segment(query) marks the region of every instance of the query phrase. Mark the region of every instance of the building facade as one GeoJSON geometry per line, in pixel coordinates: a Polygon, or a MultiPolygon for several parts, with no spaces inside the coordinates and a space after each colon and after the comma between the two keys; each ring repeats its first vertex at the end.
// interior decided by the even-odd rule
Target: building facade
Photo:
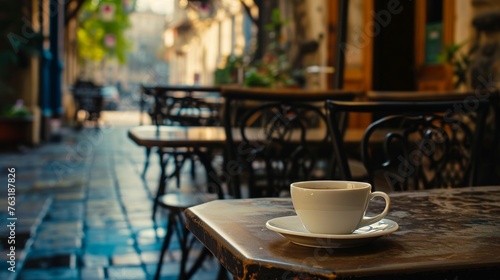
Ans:
{"type": "MultiPolygon", "coordinates": [[[[398,0],[349,0],[348,4],[347,25],[347,41],[341,46],[345,59],[343,87],[362,91],[375,90],[458,90],[456,70],[450,62],[440,60],[439,55],[459,45],[458,57],[462,54],[473,60],[474,56],[468,52],[476,45],[484,47],[496,43],[496,28],[487,25],[488,20],[495,21],[500,10],[497,0],[426,0],[420,1],[398,0]]],[[[313,41],[317,46],[301,58],[299,67],[318,66],[334,67],[335,63],[336,36],[340,28],[338,8],[341,0],[290,0],[263,1],[251,0],[237,1],[229,0],[195,1],[180,0],[174,2],[174,11],[162,18],[146,14],[136,16],[148,19],[137,19],[143,22],[154,19],[154,23],[136,29],[138,34],[163,41],[163,47],[154,50],[145,45],[137,45],[131,56],[133,61],[152,56],[143,62],[150,65],[153,53],[158,59],[168,61],[169,67],[155,66],[148,73],[129,75],[145,82],[153,75],[152,81],[156,83],[185,84],[213,84],[216,69],[223,66],[229,55],[242,56],[248,63],[255,48],[257,32],[254,20],[262,13],[258,8],[271,2],[289,22],[284,26],[281,40],[287,45],[287,51],[290,61],[297,57],[301,46],[313,41]]],[[[69,88],[82,71],[77,56],[76,33],[77,23],[76,18],[84,0],[24,0],[15,3],[22,3],[22,13],[17,17],[22,27],[13,33],[20,42],[35,42],[35,34],[40,33],[42,38],[38,44],[38,55],[28,56],[27,63],[20,67],[12,68],[13,78],[9,79],[9,85],[16,93],[4,99],[7,103],[21,98],[33,117],[30,122],[27,143],[36,144],[49,139],[58,126],[71,119],[74,112],[74,102],[69,88]]],[[[497,76],[496,49],[491,56],[481,57],[481,62],[474,66],[482,71],[481,75],[497,76]]],[[[331,87],[331,74],[322,76],[321,87],[331,87]]],[[[352,118],[356,126],[366,125],[362,119],[352,118]]],[[[2,7],[15,2],[2,0],[2,7]]],[[[12,52],[12,46],[7,44],[7,49],[12,52]]],[[[464,87],[470,86],[469,80],[464,87]]]]}

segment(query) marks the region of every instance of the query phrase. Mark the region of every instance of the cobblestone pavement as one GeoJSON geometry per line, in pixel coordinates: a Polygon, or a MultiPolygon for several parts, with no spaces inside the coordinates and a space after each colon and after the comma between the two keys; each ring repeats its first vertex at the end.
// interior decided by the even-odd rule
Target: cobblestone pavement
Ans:
{"type": "MultiPolygon", "coordinates": [[[[144,179],[140,177],[145,159],[144,149],[137,146],[127,137],[126,131],[131,125],[122,122],[114,126],[106,126],[99,129],[87,127],[79,131],[68,128],[62,130],[62,141],[57,143],[47,143],[35,148],[26,148],[21,151],[0,153],[0,176],[4,186],[0,192],[0,217],[2,224],[0,231],[1,250],[0,279],[151,279],[156,269],[162,238],[165,234],[164,213],[159,216],[156,226],[151,219],[152,197],[156,190],[159,174],[156,155],[152,155],[150,167],[144,179]],[[15,192],[9,192],[8,183],[9,174],[15,174],[15,192]],[[8,197],[15,197],[15,206],[12,202],[8,197]],[[12,208],[8,209],[10,201],[12,208]]],[[[162,279],[178,279],[179,243],[175,240],[163,264],[162,279]]],[[[192,279],[215,279],[219,268],[217,261],[212,258],[207,261],[192,279]]]]}

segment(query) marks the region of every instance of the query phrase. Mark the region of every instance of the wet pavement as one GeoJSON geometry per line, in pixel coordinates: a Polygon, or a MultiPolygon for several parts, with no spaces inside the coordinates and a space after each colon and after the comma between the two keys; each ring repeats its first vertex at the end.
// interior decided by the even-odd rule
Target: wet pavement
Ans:
{"type": "MultiPolygon", "coordinates": [[[[156,225],[152,219],[152,199],[157,187],[159,175],[158,158],[154,153],[145,178],[141,177],[145,156],[144,149],[134,144],[127,136],[127,128],[138,124],[138,118],[127,115],[114,120],[107,120],[101,128],[86,127],[78,131],[68,127],[61,130],[62,141],[46,143],[34,148],[23,148],[19,151],[0,153],[0,177],[4,186],[0,192],[0,217],[2,224],[0,231],[1,252],[0,279],[152,279],[157,266],[159,252],[165,231],[165,213],[158,213],[156,225]],[[15,180],[9,189],[8,180],[15,175],[15,180]]],[[[178,279],[179,245],[175,237],[163,264],[162,279],[178,279]]],[[[217,261],[212,258],[206,261],[201,269],[192,279],[216,279],[219,267],[217,261]]],[[[202,246],[198,244],[195,249],[199,251],[202,246]]]]}

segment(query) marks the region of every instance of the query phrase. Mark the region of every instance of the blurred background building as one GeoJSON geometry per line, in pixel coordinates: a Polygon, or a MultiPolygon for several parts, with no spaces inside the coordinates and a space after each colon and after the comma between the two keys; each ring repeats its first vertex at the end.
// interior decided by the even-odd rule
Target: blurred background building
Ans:
{"type": "MultiPolygon", "coordinates": [[[[98,85],[116,87],[124,99],[137,101],[139,84],[218,84],[237,83],[252,86],[245,78],[252,76],[261,84],[264,66],[278,68],[279,73],[267,78],[274,79],[273,83],[259,85],[270,86],[300,86],[333,87],[332,71],[343,71],[343,88],[362,90],[470,90],[477,86],[496,86],[497,67],[496,48],[500,4],[493,0],[349,0],[346,17],[339,17],[339,5],[343,0],[203,0],[92,0],[22,0],[18,1],[0,0],[0,29],[1,33],[0,56],[0,73],[2,109],[2,122],[15,123],[12,127],[0,126],[1,135],[10,134],[8,141],[36,145],[53,139],[61,125],[71,125],[75,114],[75,103],[71,89],[78,79],[89,80],[98,85]],[[339,46],[346,62],[344,69],[333,69],[337,58],[335,54],[336,40],[342,23],[341,18],[346,18],[347,39],[339,46]],[[87,26],[89,20],[97,19],[105,26],[123,22],[119,31],[102,34],[87,26]],[[82,45],[82,30],[87,30],[87,45],[91,41],[100,46],[82,45]],[[15,120],[12,116],[12,108],[24,108],[15,120]],[[310,73],[320,73],[311,85],[310,73]]],[[[367,122],[362,118],[353,117],[350,125],[363,126],[367,122]]]]}

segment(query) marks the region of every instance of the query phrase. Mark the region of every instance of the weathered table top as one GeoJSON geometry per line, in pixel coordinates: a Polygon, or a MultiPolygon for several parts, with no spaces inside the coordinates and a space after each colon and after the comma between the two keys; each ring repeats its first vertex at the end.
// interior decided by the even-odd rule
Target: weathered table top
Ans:
{"type": "MultiPolygon", "coordinates": [[[[224,147],[227,145],[224,127],[218,126],[187,127],[179,126],[165,126],[146,125],[134,127],[128,130],[128,135],[130,139],[134,141],[137,145],[147,147],[224,147]]],[[[308,129],[307,137],[312,141],[322,141],[325,136],[325,130],[321,128],[308,129]]],[[[358,130],[347,130],[344,138],[346,142],[358,143],[363,134],[358,130]]],[[[253,133],[255,137],[255,141],[265,141],[266,137],[259,128],[249,128],[248,130],[253,133]]],[[[241,136],[236,132],[237,128],[235,128],[234,137],[236,142],[241,141],[241,136]]],[[[300,136],[297,133],[297,138],[300,136]]]]}
{"type": "Polygon", "coordinates": [[[150,85],[148,86],[144,86],[144,88],[151,89],[164,92],[167,91],[175,91],[194,92],[220,92],[221,88],[222,87],[216,86],[192,85],[150,85]]]}
{"type": "MultiPolygon", "coordinates": [[[[467,279],[496,279],[500,273],[500,186],[391,194],[391,209],[387,218],[397,222],[400,227],[397,231],[362,247],[345,249],[315,248],[305,247],[291,243],[280,235],[266,228],[266,221],[273,218],[295,214],[290,198],[274,198],[227,200],[219,200],[190,208],[186,211],[188,228],[218,259],[237,279],[332,279],[358,277],[380,278],[467,279]]],[[[375,208],[380,206],[375,200],[375,208]]]]}
{"type": "Polygon", "coordinates": [[[138,146],[153,147],[202,147],[223,146],[225,143],[225,133],[223,127],[215,126],[205,127],[207,126],[194,127],[172,126],[164,126],[146,125],[132,128],[128,131],[128,135],[138,146]]]}
{"type": "Polygon", "coordinates": [[[333,89],[312,89],[290,88],[269,88],[249,87],[225,86],[221,88],[221,95],[226,98],[244,100],[270,100],[275,101],[280,100],[284,100],[296,102],[323,102],[328,99],[343,100],[353,100],[354,98],[362,96],[363,92],[356,91],[333,89]]]}
{"type": "Polygon", "coordinates": [[[492,97],[499,97],[499,91],[495,90],[472,90],[470,91],[368,91],[366,94],[366,99],[373,101],[435,101],[458,100],[463,100],[472,103],[476,99],[492,97]]]}

